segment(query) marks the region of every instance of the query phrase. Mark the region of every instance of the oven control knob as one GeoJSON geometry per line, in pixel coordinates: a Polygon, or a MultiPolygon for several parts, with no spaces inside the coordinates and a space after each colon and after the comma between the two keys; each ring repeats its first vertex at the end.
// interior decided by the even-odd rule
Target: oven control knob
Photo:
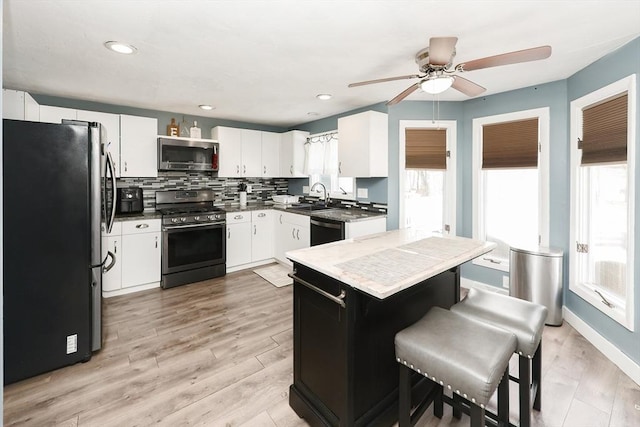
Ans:
{"type": "Polygon", "coordinates": [[[186,223],[187,219],[186,217],[182,217],[181,219],[180,217],[180,221],[184,223],[185,221],[186,223]]]}
{"type": "Polygon", "coordinates": [[[177,218],[172,218],[171,221],[173,223],[178,223],[179,221],[179,219],[177,218]]]}
{"type": "Polygon", "coordinates": [[[196,221],[200,221],[200,216],[195,216],[193,219],[196,221]]]}

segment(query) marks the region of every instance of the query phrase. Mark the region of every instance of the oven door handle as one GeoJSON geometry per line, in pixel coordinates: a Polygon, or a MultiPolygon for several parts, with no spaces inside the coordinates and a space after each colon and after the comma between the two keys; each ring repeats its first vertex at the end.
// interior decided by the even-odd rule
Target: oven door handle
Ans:
{"type": "Polygon", "coordinates": [[[191,228],[203,228],[207,227],[211,228],[216,227],[224,227],[226,223],[210,223],[208,224],[201,224],[185,225],[171,226],[167,226],[163,227],[163,231],[182,229],[191,228]]]}

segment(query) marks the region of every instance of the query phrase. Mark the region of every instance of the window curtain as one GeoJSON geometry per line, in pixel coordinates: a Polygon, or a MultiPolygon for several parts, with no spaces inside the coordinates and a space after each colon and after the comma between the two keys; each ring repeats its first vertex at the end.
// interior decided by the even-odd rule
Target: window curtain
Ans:
{"type": "Polygon", "coordinates": [[[625,162],[627,158],[627,111],[628,97],[626,91],[622,95],[598,104],[583,109],[583,135],[581,144],[582,152],[581,165],[613,162],[625,162]]]}
{"type": "Polygon", "coordinates": [[[305,144],[305,174],[310,175],[338,175],[338,144],[337,133],[331,133],[318,136],[310,136],[305,144]]]}
{"type": "Polygon", "coordinates": [[[530,119],[499,123],[488,125],[483,125],[482,130],[483,134],[482,139],[483,150],[482,157],[482,168],[485,169],[537,167],[538,159],[538,118],[530,119]]]}

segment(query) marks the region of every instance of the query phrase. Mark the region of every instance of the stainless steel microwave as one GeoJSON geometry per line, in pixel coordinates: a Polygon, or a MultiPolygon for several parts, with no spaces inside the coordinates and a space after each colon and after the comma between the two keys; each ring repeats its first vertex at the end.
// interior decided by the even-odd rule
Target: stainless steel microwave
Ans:
{"type": "Polygon", "coordinates": [[[218,142],[197,139],[170,137],[158,137],[158,170],[163,171],[200,171],[217,172],[219,167],[219,146],[218,142]]]}

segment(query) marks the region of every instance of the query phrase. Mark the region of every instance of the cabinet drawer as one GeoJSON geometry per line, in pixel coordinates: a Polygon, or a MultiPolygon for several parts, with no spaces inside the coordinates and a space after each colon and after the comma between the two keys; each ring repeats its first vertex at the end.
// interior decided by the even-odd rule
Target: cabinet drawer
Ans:
{"type": "Polygon", "coordinates": [[[257,211],[251,211],[252,221],[268,221],[272,219],[273,215],[273,211],[271,210],[261,210],[257,211]]]}
{"type": "Polygon", "coordinates": [[[251,220],[251,212],[248,212],[245,211],[241,212],[227,212],[226,221],[227,224],[233,224],[237,223],[250,222],[251,220]]]}
{"type": "Polygon", "coordinates": [[[122,235],[131,234],[157,232],[161,231],[161,221],[158,219],[154,219],[152,220],[136,220],[126,221],[122,222],[122,235]]]}
{"type": "Polygon", "coordinates": [[[115,236],[120,236],[122,233],[122,222],[117,221],[113,223],[112,229],[110,233],[107,233],[106,228],[107,227],[103,224],[101,229],[103,238],[104,237],[115,236]]]}

